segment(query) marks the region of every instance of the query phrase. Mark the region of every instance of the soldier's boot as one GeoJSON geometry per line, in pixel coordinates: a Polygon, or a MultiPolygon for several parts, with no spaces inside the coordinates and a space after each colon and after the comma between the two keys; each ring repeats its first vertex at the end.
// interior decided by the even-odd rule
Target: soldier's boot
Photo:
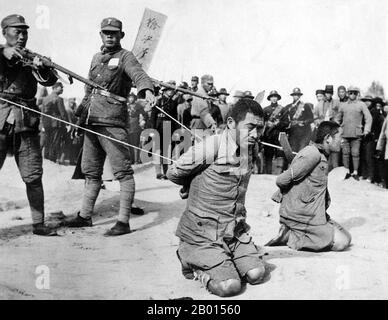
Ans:
{"type": "Polygon", "coordinates": [[[44,194],[42,182],[41,177],[39,179],[26,183],[26,190],[27,196],[29,203],[32,217],[33,225],[33,234],[44,236],[53,236],[57,235],[56,230],[44,225],[44,194]]]}
{"type": "Polygon", "coordinates": [[[78,211],[76,216],[64,220],[63,225],[64,226],[71,228],[92,227],[93,226],[91,217],[85,218],[84,218],[80,216],[80,212],[78,211]]]}
{"type": "Polygon", "coordinates": [[[287,245],[288,240],[289,236],[290,230],[286,225],[282,224],[281,224],[278,235],[267,243],[265,246],[283,246],[287,245]]]}
{"type": "Polygon", "coordinates": [[[130,228],[129,223],[124,223],[120,221],[117,221],[115,225],[110,229],[106,231],[104,235],[107,236],[117,236],[126,234],[131,233],[131,229],[130,228]]]}
{"type": "Polygon", "coordinates": [[[105,234],[105,236],[117,236],[127,234],[131,232],[129,225],[129,219],[132,205],[135,193],[135,183],[134,179],[132,175],[131,175],[120,181],[120,206],[118,220],[114,226],[109,230],[105,234]]]}
{"type": "Polygon", "coordinates": [[[92,227],[92,221],[91,216],[93,212],[94,206],[101,188],[102,180],[95,180],[86,178],[84,190],[82,206],[80,212],[78,212],[76,216],[72,218],[68,219],[64,221],[64,226],[72,228],[88,227],[92,227]]]}
{"type": "Polygon", "coordinates": [[[49,227],[44,225],[43,223],[36,223],[38,224],[33,224],[33,234],[43,236],[56,236],[58,235],[55,229],[49,227]]]}

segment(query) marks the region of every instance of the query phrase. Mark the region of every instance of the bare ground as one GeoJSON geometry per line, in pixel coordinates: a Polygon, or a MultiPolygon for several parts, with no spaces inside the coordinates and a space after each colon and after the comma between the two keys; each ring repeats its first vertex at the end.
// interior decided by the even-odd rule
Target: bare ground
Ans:
{"type": "MultiPolygon", "coordinates": [[[[195,299],[217,299],[194,281],[187,280],[181,275],[180,266],[175,253],[178,243],[174,232],[186,202],[178,197],[178,187],[167,181],[155,180],[154,169],[145,167],[135,174],[137,190],[135,203],[145,208],[146,215],[131,217],[131,226],[135,233],[115,238],[107,238],[102,235],[115,221],[118,209],[118,182],[107,183],[107,190],[102,190],[98,200],[94,220],[94,227],[74,230],[63,228],[59,230],[61,236],[48,238],[31,235],[31,220],[24,188],[13,159],[9,158],[0,173],[0,299],[170,299],[189,296],[195,299]],[[50,289],[38,289],[36,268],[43,265],[49,267],[50,289]]],[[[344,168],[336,168],[329,177],[332,205],[328,213],[351,232],[354,244],[348,251],[339,253],[330,252],[322,253],[297,252],[284,247],[263,249],[268,253],[264,257],[267,267],[267,277],[263,284],[254,286],[248,285],[236,299],[388,299],[388,192],[364,181],[343,180],[345,173],[344,168]]],[[[262,245],[278,232],[278,206],[269,198],[276,189],[274,176],[264,175],[254,175],[251,180],[247,196],[248,222],[252,227],[251,233],[257,245],[262,245]]],[[[44,165],[44,182],[48,222],[55,225],[60,217],[48,213],[61,210],[67,215],[74,213],[81,205],[83,181],[70,179],[74,167],[59,166],[47,161],[44,165]]]]}

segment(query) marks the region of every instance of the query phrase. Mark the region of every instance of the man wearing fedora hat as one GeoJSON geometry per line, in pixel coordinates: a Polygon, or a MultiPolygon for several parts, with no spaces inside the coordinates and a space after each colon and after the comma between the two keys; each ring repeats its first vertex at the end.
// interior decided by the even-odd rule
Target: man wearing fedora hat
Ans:
{"type": "MultiPolygon", "coordinates": [[[[128,142],[127,123],[128,112],[127,105],[127,98],[133,83],[136,87],[138,98],[144,98],[150,106],[155,105],[154,87],[152,81],[142,68],[133,53],[121,47],[121,41],[125,35],[122,29],[122,22],[115,17],[109,17],[102,20],[101,24],[100,33],[102,44],[100,51],[93,56],[89,72],[89,79],[102,86],[105,90],[94,89],[88,86],[85,87],[85,95],[76,115],[85,120],[84,126],[99,133],[113,137],[124,142],[128,142]]],[[[106,156],[108,156],[114,175],[120,184],[120,205],[118,217],[116,224],[104,234],[108,236],[116,236],[130,233],[129,219],[135,192],[135,184],[130,155],[126,146],[96,135],[85,131],[81,167],[86,178],[81,209],[75,217],[67,220],[64,225],[75,228],[92,226],[92,216],[94,208],[101,186],[101,179],[106,156]]]]}
{"type": "Polygon", "coordinates": [[[227,88],[221,88],[218,93],[218,99],[220,100],[215,102],[219,108],[222,116],[223,122],[223,123],[227,123],[226,122],[227,115],[230,109],[230,105],[226,102],[227,96],[229,96],[229,94],[226,89],[227,88]]]}
{"type": "MultiPolygon", "coordinates": [[[[2,168],[8,152],[13,151],[14,156],[23,181],[26,186],[26,191],[32,217],[33,227],[33,234],[47,236],[57,235],[55,231],[44,225],[44,194],[42,180],[43,169],[42,164],[42,153],[39,132],[39,115],[6,102],[0,101],[0,169],[2,168]]],[[[49,68],[44,67],[40,59],[35,58],[32,66],[26,66],[20,61],[22,57],[21,52],[26,46],[28,38],[28,26],[23,16],[17,14],[13,14],[4,18],[1,22],[2,33],[6,41],[5,45],[0,45],[0,97],[33,109],[38,110],[35,97],[38,83],[44,86],[53,86],[58,79],[49,68]]]]}
{"type": "Polygon", "coordinates": [[[340,123],[343,130],[342,151],[344,165],[349,171],[346,175],[345,179],[352,177],[356,180],[359,180],[358,170],[359,170],[361,138],[370,134],[372,122],[372,117],[365,103],[359,100],[358,97],[360,91],[357,87],[351,86],[348,89],[349,100],[340,105],[339,111],[336,117],[336,122],[340,123]],[[350,154],[352,156],[353,174],[350,171],[350,154]],[[365,125],[363,126],[363,121],[365,121],[365,125]]]}
{"type": "Polygon", "coordinates": [[[299,152],[303,148],[309,144],[311,137],[311,124],[314,120],[312,108],[313,108],[311,104],[302,102],[300,99],[303,94],[299,88],[294,88],[290,95],[294,98],[292,103],[286,106],[285,115],[288,115],[290,121],[289,132],[289,142],[291,147],[294,152],[299,152]]]}
{"type": "MultiPolygon", "coordinates": [[[[267,99],[271,104],[263,109],[264,114],[265,128],[262,140],[272,144],[279,145],[278,137],[281,131],[285,131],[288,125],[289,125],[289,121],[285,118],[283,116],[285,108],[277,103],[281,98],[280,94],[276,90],[272,90],[268,96],[267,99]]],[[[273,173],[278,174],[282,172],[284,165],[284,156],[283,152],[268,146],[264,146],[264,173],[269,174],[273,173]],[[273,160],[277,161],[276,162],[276,172],[272,172],[273,160]]]]}
{"type": "Polygon", "coordinates": [[[251,99],[252,99],[253,101],[254,97],[251,91],[248,90],[244,92],[244,98],[251,99]]]}
{"type": "Polygon", "coordinates": [[[235,90],[233,97],[234,98],[233,103],[234,104],[236,104],[240,99],[244,98],[244,92],[240,90],[235,90]]]}

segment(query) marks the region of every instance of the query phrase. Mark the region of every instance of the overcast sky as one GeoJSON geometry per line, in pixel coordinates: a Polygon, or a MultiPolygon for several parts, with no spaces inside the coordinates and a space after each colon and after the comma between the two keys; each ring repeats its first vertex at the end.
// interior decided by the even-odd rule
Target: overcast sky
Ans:
{"type": "MultiPolygon", "coordinates": [[[[388,55],[388,0],[247,0],[241,1],[229,0],[70,0],[14,0],[1,2],[1,17],[14,13],[23,14],[30,25],[28,48],[51,57],[56,62],[86,77],[92,56],[100,48],[99,25],[104,17],[113,16],[122,20],[126,36],[121,44],[126,48],[132,49],[145,6],[168,16],[162,37],[149,71],[150,76],[163,80],[189,81],[192,75],[213,74],[217,88],[250,90],[255,94],[261,90],[277,89],[283,97],[282,104],[289,103],[291,88],[299,86],[305,94],[303,100],[315,103],[315,90],[328,84],[339,85],[357,85],[364,91],[373,80],[379,80],[388,91],[387,59],[388,55]],[[50,19],[41,20],[47,10],[50,19]]],[[[82,97],[84,87],[78,83],[65,88],[64,96],[82,97]]]]}

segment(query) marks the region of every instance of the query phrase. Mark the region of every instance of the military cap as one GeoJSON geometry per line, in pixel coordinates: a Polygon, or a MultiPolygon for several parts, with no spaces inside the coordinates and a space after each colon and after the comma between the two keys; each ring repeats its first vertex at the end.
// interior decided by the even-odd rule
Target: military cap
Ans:
{"type": "Polygon", "coordinates": [[[290,95],[292,96],[295,95],[302,96],[303,94],[301,91],[301,89],[296,87],[296,89],[295,87],[290,95]]]}
{"type": "Polygon", "coordinates": [[[251,91],[245,91],[244,94],[244,98],[254,99],[253,98],[255,97],[253,96],[251,91]]]}
{"type": "Polygon", "coordinates": [[[281,97],[277,91],[276,90],[272,90],[271,92],[270,90],[269,96],[268,94],[267,100],[270,100],[271,97],[276,96],[278,97],[278,101],[279,99],[280,101],[281,97]]]}
{"type": "Polygon", "coordinates": [[[325,88],[325,93],[332,93],[332,94],[334,93],[334,89],[333,85],[326,85],[325,88]]]}
{"type": "Polygon", "coordinates": [[[316,95],[320,94],[324,94],[323,95],[327,92],[326,90],[318,89],[317,89],[315,93],[316,95]]]}
{"type": "Polygon", "coordinates": [[[220,88],[219,93],[218,91],[218,95],[223,95],[221,94],[228,96],[229,96],[229,94],[226,89],[227,88],[220,88]]]}
{"type": "Polygon", "coordinates": [[[13,15],[9,15],[2,20],[1,23],[1,28],[4,29],[8,27],[12,27],[29,28],[29,26],[27,25],[23,16],[16,14],[11,14],[13,15]]]}
{"type": "Polygon", "coordinates": [[[348,90],[346,91],[351,92],[360,92],[360,89],[354,86],[349,86],[348,90]]]}
{"type": "Polygon", "coordinates": [[[198,76],[192,76],[191,81],[197,81],[198,83],[199,79],[198,76]]]}
{"type": "Polygon", "coordinates": [[[371,102],[375,100],[371,97],[373,96],[368,95],[366,96],[362,98],[361,97],[361,101],[365,102],[366,101],[371,101],[371,102]]]}
{"type": "Polygon", "coordinates": [[[122,31],[122,22],[119,20],[113,17],[109,17],[102,20],[101,25],[101,30],[114,31],[122,31]]]}

